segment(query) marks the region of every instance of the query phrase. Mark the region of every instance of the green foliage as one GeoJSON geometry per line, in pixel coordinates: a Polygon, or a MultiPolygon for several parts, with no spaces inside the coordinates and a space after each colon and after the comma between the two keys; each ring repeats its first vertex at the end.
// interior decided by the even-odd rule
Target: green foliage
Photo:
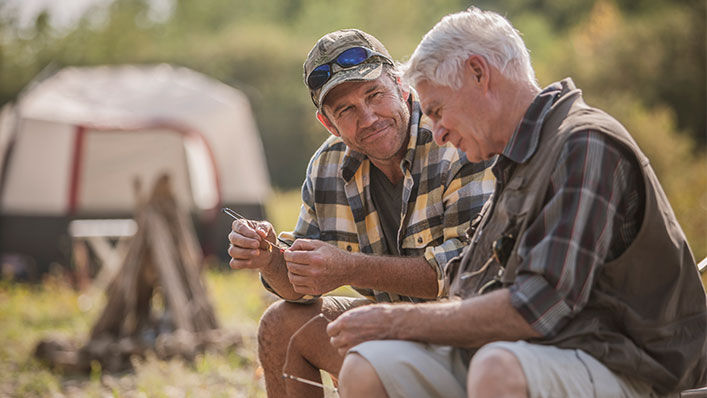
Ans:
{"type": "Polygon", "coordinates": [[[301,201],[301,194],[299,190],[292,190],[290,191],[276,191],[266,208],[269,220],[273,225],[276,231],[292,231],[298,219],[301,201]]]}
{"type": "MultiPolygon", "coordinates": [[[[707,172],[705,151],[693,134],[684,134],[693,119],[704,135],[706,101],[705,88],[704,47],[700,53],[689,36],[692,28],[678,25],[688,24],[694,19],[688,10],[678,6],[655,9],[639,18],[624,14],[616,4],[609,0],[600,0],[595,3],[586,20],[575,26],[566,36],[552,40],[546,35],[547,41],[529,41],[529,48],[540,55],[534,62],[540,81],[546,83],[570,75],[582,90],[588,103],[605,110],[624,124],[651,161],[698,261],[707,255],[707,172]],[[682,94],[674,96],[675,102],[663,101],[679,90],[682,94]],[[677,58],[673,52],[677,47],[683,56],[677,58]],[[680,119],[679,114],[688,112],[687,117],[680,119]],[[702,62],[702,72],[697,71],[702,62]]],[[[543,30],[539,22],[531,16],[520,19],[542,36],[543,30]]]]}
{"type": "Polygon", "coordinates": [[[692,137],[701,145],[705,145],[707,126],[705,111],[707,107],[705,49],[705,3],[701,1],[701,7],[692,8],[685,6],[665,6],[654,9],[639,18],[625,14],[610,1],[602,0],[597,2],[588,19],[575,27],[570,36],[573,46],[569,53],[559,64],[573,63],[572,74],[581,76],[586,86],[598,89],[609,95],[628,94],[638,99],[648,108],[666,106],[672,108],[679,129],[693,131],[692,137]]]}
{"type": "MultiPolygon", "coordinates": [[[[243,90],[250,99],[265,146],[268,165],[274,186],[286,190],[300,187],[308,159],[328,133],[314,118],[315,112],[303,83],[301,66],[309,49],[322,34],[344,27],[359,27],[379,37],[396,59],[405,60],[422,37],[443,15],[467,8],[471,2],[458,0],[422,0],[352,1],[284,0],[262,1],[242,0],[174,1],[171,12],[156,17],[149,0],[115,0],[106,8],[97,7],[69,30],[57,30],[48,23],[47,14],[39,14],[33,27],[21,28],[0,2],[0,105],[16,97],[20,90],[43,69],[54,70],[64,65],[167,62],[190,67],[243,90]]],[[[574,0],[479,0],[473,4],[503,13],[524,35],[541,85],[572,75],[591,103],[602,107],[626,125],[649,155],[695,251],[699,258],[707,255],[705,197],[707,170],[704,166],[707,137],[707,88],[705,46],[705,2],[701,0],[574,0]]]]}

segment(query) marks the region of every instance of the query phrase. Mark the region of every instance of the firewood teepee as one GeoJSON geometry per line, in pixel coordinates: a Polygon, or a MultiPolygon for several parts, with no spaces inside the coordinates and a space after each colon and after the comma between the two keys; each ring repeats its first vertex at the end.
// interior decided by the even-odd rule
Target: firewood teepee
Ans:
{"type": "Polygon", "coordinates": [[[190,358],[199,350],[213,344],[224,346],[237,343],[238,337],[221,331],[200,276],[201,252],[187,212],[181,210],[174,198],[168,176],[163,176],[156,183],[148,200],[144,201],[139,200],[136,212],[137,231],[130,244],[129,250],[119,271],[107,290],[107,305],[91,330],[90,339],[77,353],[54,341],[43,341],[37,346],[36,355],[56,365],[80,370],[89,368],[91,361],[98,360],[106,370],[122,370],[130,367],[130,355],[143,355],[146,350],[154,350],[158,357],[169,357],[179,355],[190,358]]]}
{"type": "Polygon", "coordinates": [[[91,335],[93,339],[106,335],[120,337],[133,336],[149,323],[150,304],[156,287],[161,287],[166,315],[170,317],[175,330],[182,330],[190,332],[202,332],[218,328],[218,324],[202,283],[199,272],[201,259],[200,249],[187,214],[179,209],[172,193],[168,177],[163,175],[156,183],[150,198],[138,211],[137,217],[138,231],[134,237],[122,268],[108,289],[109,301],[102,315],[94,326],[91,335]]]}

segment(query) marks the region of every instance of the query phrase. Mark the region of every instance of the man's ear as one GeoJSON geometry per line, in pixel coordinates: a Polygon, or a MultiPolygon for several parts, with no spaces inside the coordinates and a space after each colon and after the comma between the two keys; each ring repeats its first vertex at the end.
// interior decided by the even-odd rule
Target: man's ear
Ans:
{"type": "Polygon", "coordinates": [[[470,56],[465,63],[466,68],[470,78],[472,78],[474,83],[478,85],[486,91],[488,89],[490,74],[490,66],[484,57],[475,54],[470,56]]]}
{"type": "Polygon", "coordinates": [[[408,101],[411,93],[408,87],[407,87],[402,84],[402,80],[400,77],[396,77],[396,82],[400,90],[402,97],[403,101],[408,101]]]}
{"type": "Polygon", "coordinates": [[[316,113],[316,117],[325,128],[333,135],[337,137],[341,137],[338,131],[331,121],[320,111],[318,110],[316,113]]]}

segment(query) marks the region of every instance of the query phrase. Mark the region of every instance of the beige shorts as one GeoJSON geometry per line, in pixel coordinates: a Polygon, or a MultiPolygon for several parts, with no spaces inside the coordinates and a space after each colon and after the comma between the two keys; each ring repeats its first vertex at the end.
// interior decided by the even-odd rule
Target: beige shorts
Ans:
{"type": "Polygon", "coordinates": [[[369,300],[364,298],[351,297],[345,296],[322,296],[321,298],[323,301],[322,307],[330,307],[333,311],[342,313],[357,307],[372,304],[374,303],[369,300]]]}
{"type": "MultiPolygon", "coordinates": [[[[615,374],[591,356],[580,350],[561,349],[551,346],[538,345],[520,342],[498,342],[489,344],[479,349],[501,348],[507,350],[517,357],[525,373],[528,385],[528,397],[533,398],[558,397],[657,397],[648,384],[615,374]]],[[[466,398],[466,378],[468,370],[468,363],[463,363],[461,350],[452,347],[432,345],[406,341],[390,340],[388,341],[370,341],[359,345],[349,350],[359,354],[368,360],[376,370],[390,398],[399,397],[425,397],[466,398]]]]}

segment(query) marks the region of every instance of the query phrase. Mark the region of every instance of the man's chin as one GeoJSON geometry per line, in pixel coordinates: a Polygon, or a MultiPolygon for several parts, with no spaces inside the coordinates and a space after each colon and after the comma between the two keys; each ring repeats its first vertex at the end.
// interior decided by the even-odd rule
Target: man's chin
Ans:
{"type": "Polygon", "coordinates": [[[379,141],[391,138],[389,133],[393,134],[392,133],[392,129],[389,125],[389,127],[384,128],[373,133],[361,139],[360,144],[363,145],[376,145],[376,142],[381,142],[379,141]]]}
{"type": "Polygon", "coordinates": [[[473,163],[477,163],[486,160],[477,152],[464,151],[465,154],[468,161],[473,163]]]}

